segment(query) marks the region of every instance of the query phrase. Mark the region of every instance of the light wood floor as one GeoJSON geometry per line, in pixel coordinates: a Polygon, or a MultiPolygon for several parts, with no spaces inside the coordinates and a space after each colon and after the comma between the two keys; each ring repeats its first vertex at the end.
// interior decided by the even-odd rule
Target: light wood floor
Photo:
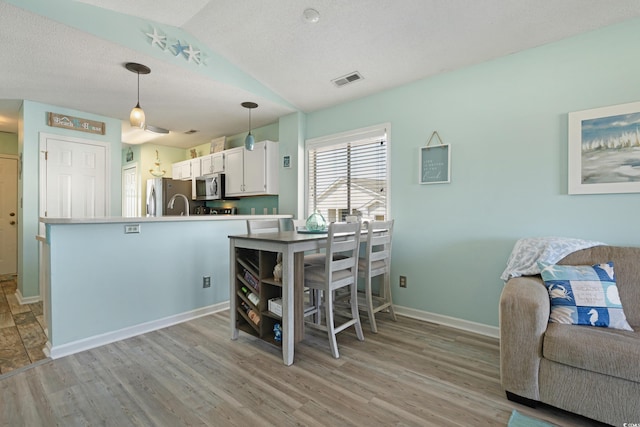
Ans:
{"type": "Polygon", "coordinates": [[[506,426],[512,408],[561,426],[600,425],[583,418],[547,407],[532,409],[507,401],[499,383],[499,353],[497,340],[402,317],[395,323],[380,313],[379,332],[376,336],[365,327],[365,342],[358,342],[352,329],[341,333],[338,339],[341,359],[331,358],[327,337],[321,331],[308,331],[307,338],[297,345],[294,365],[286,368],[277,349],[242,332],[237,342],[229,339],[228,312],[223,312],[52,361],[46,361],[32,368],[0,376],[0,425],[17,426],[82,425],[135,426],[295,426],[506,426]]]}

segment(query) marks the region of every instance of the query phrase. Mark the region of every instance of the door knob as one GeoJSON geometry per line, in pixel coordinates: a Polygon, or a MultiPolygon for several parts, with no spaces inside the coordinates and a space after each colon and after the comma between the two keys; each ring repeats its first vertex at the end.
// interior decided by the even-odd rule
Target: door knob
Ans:
{"type": "Polygon", "coordinates": [[[17,223],[14,221],[10,221],[10,225],[14,225],[17,223]]]}
{"type": "Polygon", "coordinates": [[[9,215],[13,217],[14,215],[15,217],[15,213],[13,212],[12,211],[9,215]]]}

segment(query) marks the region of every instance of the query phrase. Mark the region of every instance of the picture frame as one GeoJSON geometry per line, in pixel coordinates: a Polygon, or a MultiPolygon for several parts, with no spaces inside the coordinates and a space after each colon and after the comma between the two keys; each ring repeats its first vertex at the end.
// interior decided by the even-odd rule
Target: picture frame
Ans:
{"type": "Polygon", "coordinates": [[[291,166],[291,158],[289,155],[285,155],[284,157],[283,155],[283,168],[290,168],[291,166]]]}
{"type": "Polygon", "coordinates": [[[224,136],[222,137],[216,138],[211,140],[210,147],[210,154],[223,151],[225,149],[226,137],[224,136]]]}
{"type": "Polygon", "coordinates": [[[133,161],[134,155],[134,154],[131,148],[129,148],[126,154],[126,162],[130,162],[133,161]]]}
{"type": "Polygon", "coordinates": [[[451,152],[449,144],[439,144],[441,145],[419,147],[419,184],[438,184],[451,182],[451,152]]]}
{"type": "Polygon", "coordinates": [[[568,113],[568,195],[586,194],[640,193],[640,102],[629,103],[568,113]]]}

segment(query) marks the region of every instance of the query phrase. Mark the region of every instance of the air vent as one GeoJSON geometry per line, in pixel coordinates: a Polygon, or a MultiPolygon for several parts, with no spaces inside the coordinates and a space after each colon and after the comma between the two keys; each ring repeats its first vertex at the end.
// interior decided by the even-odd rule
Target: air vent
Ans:
{"type": "Polygon", "coordinates": [[[358,72],[357,71],[338,78],[331,81],[338,87],[341,87],[347,84],[355,82],[363,79],[362,75],[358,72]]]}
{"type": "Polygon", "coordinates": [[[198,130],[194,130],[192,129],[183,133],[186,133],[184,134],[190,135],[198,132],[198,130]]]}

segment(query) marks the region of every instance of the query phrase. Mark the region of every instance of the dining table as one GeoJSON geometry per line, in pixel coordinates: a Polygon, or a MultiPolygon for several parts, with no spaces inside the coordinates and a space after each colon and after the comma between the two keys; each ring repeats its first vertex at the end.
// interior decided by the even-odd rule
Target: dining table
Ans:
{"type": "Polygon", "coordinates": [[[282,254],[282,336],[281,340],[283,361],[286,366],[293,365],[295,344],[304,338],[304,254],[308,251],[314,251],[326,245],[327,232],[307,232],[299,230],[286,231],[251,234],[229,235],[230,249],[230,317],[231,339],[236,340],[239,334],[237,319],[238,315],[237,309],[236,286],[235,282],[237,273],[236,250],[241,248],[280,253],[282,254]]]}

